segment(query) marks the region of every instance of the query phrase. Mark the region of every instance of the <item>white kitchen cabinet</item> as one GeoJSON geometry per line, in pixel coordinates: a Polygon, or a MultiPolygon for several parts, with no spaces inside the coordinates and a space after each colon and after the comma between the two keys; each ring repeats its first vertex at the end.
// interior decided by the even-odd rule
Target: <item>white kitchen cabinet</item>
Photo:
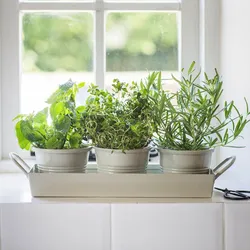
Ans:
{"type": "Polygon", "coordinates": [[[243,202],[240,201],[236,203],[231,203],[225,204],[225,250],[249,250],[250,248],[250,204],[243,201],[243,202]]]}
{"type": "Polygon", "coordinates": [[[4,204],[2,207],[1,221],[2,219],[1,230],[2,246],[1,250],[80,250],[84,249],[89,250],[110,250],[110,205],[106,204],[21,204],[4,204]]]}
{"type": "Polygon", "coordinates": [[[175,250],[183,250],[187,249],[198,250],[223,250],[223,204],[203,203],[198,204],[180,203],[173,204],[117,204],[111,205],[111,239],[112,249],[117,250],[136,250],[140,249],[147,250],[164,250],[168,249],[175,250]]]}

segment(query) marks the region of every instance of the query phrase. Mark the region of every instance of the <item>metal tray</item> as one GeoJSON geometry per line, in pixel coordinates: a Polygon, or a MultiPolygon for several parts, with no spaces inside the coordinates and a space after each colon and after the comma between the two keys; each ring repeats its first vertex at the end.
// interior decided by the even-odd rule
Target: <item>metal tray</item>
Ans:
{"type": "Polygon", "coordinates": [[[35,164],[32,168],[26,163],[15,153],[10,153],[10,157],[13,161],[24,173],[27,177],[29,181],[32,196],[35,197],[113,197],[120,198],[120,197],[139,198],[208,198],[212,196],[213,192],[214,181],[230,167],[232,166],[236,159],[236,157],[232,156],[226,159],[215,168],[208,174],[177,174],[163,173],[160,166],[153,169],[148,169],[146,173],[140,174],[106,174],[98,173],[97,170],[89,170],[85,173],[46,173],[39,170],[35,164]]]}

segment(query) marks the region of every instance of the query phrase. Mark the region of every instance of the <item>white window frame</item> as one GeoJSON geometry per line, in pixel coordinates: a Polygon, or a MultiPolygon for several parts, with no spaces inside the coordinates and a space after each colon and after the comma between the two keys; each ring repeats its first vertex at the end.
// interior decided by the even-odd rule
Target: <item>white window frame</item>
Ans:
{"type": "Polygon", "coordinates": [[[179,40],[180,62],[179,68],[187,68],[193,60],[204,69],[209,71],[219,64],[219,29],[214,28],[219,26],[219,0],[183,0],[181,2],[159,2],[152,0],[152,2],[104,2],[104,0],[96,0],[96,2],[55,2],[19,2],[19,0],[0,0],[0,81],[1,93],[0,100],[1,106],[0,113],[1,117],[0,124],[0,159],[8,159],[9,152],[20,152],[14,132],[14,125],[12,118],[20,112],[20,84],[21,74],[20,67],[21,63],[20,54],[20,23],[19,11],[95,11],[96,15],[95,22],[95,37],[94,41],[96,41],[94,54],[95,60],[94,70],[96,83],[103,89],[106,69],[105,60],[105,11],[181,11],[181,32],[179,40]]]}

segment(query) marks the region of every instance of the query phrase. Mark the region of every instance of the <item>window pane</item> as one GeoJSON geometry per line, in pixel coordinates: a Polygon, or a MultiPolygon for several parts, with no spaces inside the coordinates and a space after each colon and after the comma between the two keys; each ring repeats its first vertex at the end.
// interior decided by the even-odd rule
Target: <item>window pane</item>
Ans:
{"type": "MultiPolygon", "coordinates": [[[[117,12],[112,12],[107,15],[106,30],[106,69],[107,73],[106,78],[106,87],[110,88],[113,79],[118,77],[120,79],[124,81],[137,80],[147,76],[148,72],[161,70],[164,78],[168,78],[172,72],[178,72],[178,14],[173,12],[143,12],[139,13],[117,12]]],[[[168,85],[172,88],[171,84],[168,85]]]]}
{"type": "Polygon", "coordinates": [[[156,0],[158,1],[154,0],[104,0],[104,2],[126,2],[124,3],[129,2],[135,2],[133,3],[140,2],[148,2],[146,3],[150,2],[153,3],[151,2],[156,3],[154,2],[159,3],[165,3],[169,2],[174,3],[178,3],[182,1],[180,0],[156,0]]]}
{"type": "MultiPolygon", "coordinates": [[[[22,15],[22,46],[23,50],[22,61],[21,105],[21,111],[26,113],[43,108],[45,100],[58,85],[66,82],[70,79],[77,82],[82,81],[93,82],[93,17],[92,13],[56,13],[26,13],[22,15]]],[[[86,97],[86,89],[79,94],[80,100],[86,97]]]]}
{"type": "Polygon", "coordinates": [[[25,1],[34,2],[44,2],[42,1],[47,2],[53,2],[57,1],[68,2],[73,2],[77,1],[78,3],[78,1],[85,2],[92,2],[96,0],[18,0],[21,2],[25,1]]]}

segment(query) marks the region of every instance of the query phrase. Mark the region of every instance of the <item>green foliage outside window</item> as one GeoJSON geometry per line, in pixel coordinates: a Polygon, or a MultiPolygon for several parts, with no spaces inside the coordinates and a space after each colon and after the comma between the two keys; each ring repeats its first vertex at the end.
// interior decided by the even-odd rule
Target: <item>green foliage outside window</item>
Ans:
{"type": "MultiPolygon", "coordinates": [[[[46,72],[65,71],[72,72],[93,71],[93,55],[94,43],[93,39],[94,31],[94,13],[65,13],[27,13],[23,15],[23,68],[25,72],[36,72],[42,71],[46,72]]],[[[107,71],[125,71],[156,70],[177,70],[178,60],[178,42],[177,17],[176,13],[166,13],[162,12],[154,13],[147,12],[141,13],[128,13],[124,12],[116,13],[111,12],[107,14],[106,27],[107,71]]]]}

